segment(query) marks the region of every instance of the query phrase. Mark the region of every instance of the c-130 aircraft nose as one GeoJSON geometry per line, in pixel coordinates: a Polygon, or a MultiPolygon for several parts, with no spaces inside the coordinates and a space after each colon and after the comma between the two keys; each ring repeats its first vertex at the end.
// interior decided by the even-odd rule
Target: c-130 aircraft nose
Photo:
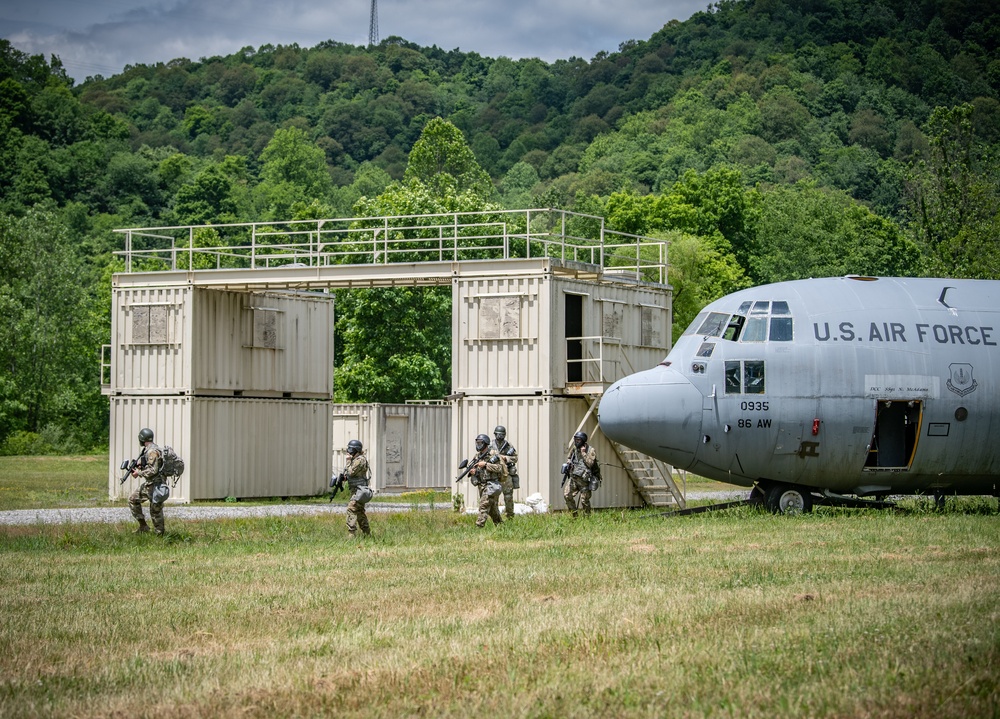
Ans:
{"type": "Polygon", "coordinates": [[[701,428],[703,408],[703,396],[682,374],[668,366],[661,366],[631,375],[613,384],[602,397],[598,411],[601,430],[609,438],[638,451],[684,469],[692,463],[701,441],[701,428]]]}

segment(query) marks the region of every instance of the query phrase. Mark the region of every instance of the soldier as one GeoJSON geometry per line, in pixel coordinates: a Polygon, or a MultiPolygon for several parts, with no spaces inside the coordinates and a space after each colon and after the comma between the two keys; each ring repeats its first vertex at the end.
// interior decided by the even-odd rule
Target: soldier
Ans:
{"type": "Polygon", "coordinates": [[[591,510],[590,500],[593,491],[599,486],[601,479],[596,450],[587,444],[588,437],[585,432],[580,431],[575,434],[573,440],[574,446],[568,455],[565,467],[564,488],[564,499],[574,518],[578,516],[578,504],[585,514],[590,514],[591,510]]]}
{"type": "Polygon", "coordinates": [[[514,517],[514,503],[513,494],[515,489],[519,489],[519,480],[517,464],[518,458],[517,451],[506,439],[506,428],[499,424],[494,430],[494,440],[490,448],[492,453],[499,457],[506,468],[506,476],[502,479],[501,484],[505,505],[505,515],[509,518],[514,517]]]}
{"type": "Polygon", "coordinates": [[[484,528],[488,516],[492,519],[495,525],[500,525],[502,520],[498,507],[498,497],[501,491],[501,482],[506,470],[505,466],[491,450],[489,437],[484,434],[478,434],[475,440],[475,444],[477,453],[473,460],[473,467],[470,472],[472,485],[479,487],[479,511],[476,522],[477,528],[484,528]]]}
{"type": "Polygon", "coordinates": [[[353,439],[348,442],[347,451],[350,458],[344,470],[351,494],[351,498],[347,506],[346,522],[350,537],[355,538],[359,526],[364,536],[370,536],[370,528],[365,506],[373,497],[374,493],[369,486],[370,475],[369,464],[364,452],[362,443],[358,440],[353,439]]]}
{"type": "Polygon", "coordinates": [[[133,477],[141,477],[143,481],[135,492],[129,496],[129,505],[132,515],[140,523],[136,533],[149,532],[142,506],[143,501],[150,501],[150,514],[156,534],[162,536],[165,532],[163,509],[163,504],[169,495],[169,489],[166,483],[166,478],[162,474],[163,465],[162,450],[153,442],[154,434],[150,428],[142,428],[137,437],[142,448],[136,467],[131,473],[133,477]]]}

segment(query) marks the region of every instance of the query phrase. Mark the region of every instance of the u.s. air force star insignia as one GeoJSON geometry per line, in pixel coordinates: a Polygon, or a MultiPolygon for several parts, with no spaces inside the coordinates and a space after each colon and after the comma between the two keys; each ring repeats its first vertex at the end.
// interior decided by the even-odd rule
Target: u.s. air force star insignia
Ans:
{"type": "Polygon", "coordinates": [[[946,384],[949,390],[962,397],[963,397],[974,391],[978,385],[973,376],[973,368],[971,364],[967,363],[954,363],[949,365],[951,376],[946,384]]]}

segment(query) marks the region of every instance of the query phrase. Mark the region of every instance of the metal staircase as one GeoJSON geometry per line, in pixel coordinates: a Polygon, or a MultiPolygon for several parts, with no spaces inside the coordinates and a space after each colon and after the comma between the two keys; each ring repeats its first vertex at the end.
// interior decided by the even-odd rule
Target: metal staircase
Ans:
{"type": "Polygon", "coordinates": [[[687,506],[684,494],[673,479],[669,465],[654,459],[635,450],[630,449],[609,439],[609,442],[615,450],[638,492],[647,505],[654,507],[675,507],[683,509],[687,506]]]}

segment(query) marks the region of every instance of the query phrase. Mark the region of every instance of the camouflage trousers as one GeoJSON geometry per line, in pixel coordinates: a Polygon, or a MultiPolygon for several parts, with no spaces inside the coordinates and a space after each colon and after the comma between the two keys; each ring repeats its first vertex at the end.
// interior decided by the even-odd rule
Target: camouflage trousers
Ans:
{"type": "Polygon", "coordinates": [[[498,501],[500,493],[497,482],[491,481],[479,486],[479,510],[476,522],[476,526],[480,528],[484,527],[488,518],[492,519],[495,525],[501,524],[502,520],[498,506],[498,501]]]}
{"type": "Polygon", "coordinates": [[[504,500],[504,504],[505,508],[504,513],[506,517],[511,518],[514,516],[514,501],[513,496],[514,492],[513,481],[513,477],[508,477],[501,481],[501,487],[504,500]]]}
{"type": "Polygon", "coordinates": [[[128,501],[130,510],[133,517],[140,523],[140,528],[146,524],[142,503],[148,501],[150,504],[150,516],[155,530],[157,534],[164,534],[165,528],[163,509],[163,503],[153,503],[150,496],[156,484],[143,483],[136,491],[131,494],[128,501]]]}
{"type": "Polygon", "coordinates": [[[590,501],[591,497],[590,483],[588,479],[580,477],[569,477],[564,487],[564,499],[567,507],[572,513],[573,518],[578,516],[578,507],[586,514],[590,514],[591,510],[591,505],[590,501]]]}
{"type": "Polygon", "coordinates": [[[346,522],[348,530],[351,536],[355,536],[359,527],[364,535],[370,535],[370,527],[366,511],[366,505],[373,495],[372,490],[366,486],[358,486],[353,493],[347,506],[346,515],[346,522]]]}

